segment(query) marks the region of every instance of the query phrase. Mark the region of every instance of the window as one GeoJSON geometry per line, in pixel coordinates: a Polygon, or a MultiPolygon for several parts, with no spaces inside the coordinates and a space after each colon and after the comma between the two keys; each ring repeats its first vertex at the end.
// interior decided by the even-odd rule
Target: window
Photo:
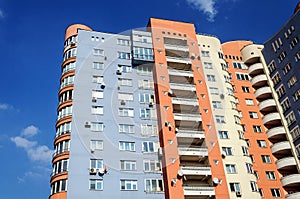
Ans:
{"type": "Polygon", "coordinates": [[[260,148],[266,148],[267,147],[266,142],[265,140],[257,140],[257,143],[260,148]]]}
{"type": "Polygon", "coordinates": [[[214,75],[207,75],[207,80],[210,81],[215,82],[216,80],[214,75]]]}
{"type": "Polygon", "coordinates": [[[232,150],[232,148],[230,147],[222,147],[222,151],[226,153],[226,155],[231,155],[229,156],[233,155],[232,150]]]}
{"type": "Polygon", "coordinates": [[[67,116],[72,115],[72,106],[67,106],[63,108],[58,112],[58,119],[60,119],[67,116]]]}
{"type": "Polygon", "coordinates": [[[293,98],[294,102],[298,101],[299,98],[300,100],[300,89],[299,89],[293,94],[293,98]]]}
{"type": "Polygon", "coordinates": [[[141,134],[144,136],[158,135],[158,129],[156,125],[142,124],[141,127],[141,134]]]}
{"type": "Polygon", "coordinates": [[[68,140],[64,140],[66,141],[62,141],[56,144],[54,148],[54,156],[62,153],[67,152],[69,151],[70,143],[70,141],[68,140]]]}
{"type": "Polygon", "coordinates": [[[296,57],[294,57],[296,62],[298,62],[300,59],[300,51],[294,56],[296,57]]]}
{"type": "Polygon", "coordinates": [[[140,111],[140,118],[146,119],[150,119],[151,117],[151,110],[147,108],[141,108],[140,111]]]}
{"type": "Polygon", "coordinates": [[[215,118],[216,118],[216,122],[219,123],[225,123],[225,117],[224,116],[216,115],[215,118]]]}
{"type": "Polygon", "coordinates": [[[228,95],[234,96],[234,92],[232,88],[228,88],[227,86],[227,91],[228,95]]]}
{"type": "Polygon", "coordinates": [[[92,114],[98,114],[103,115],[103,111],[104,113],[103,108],[102,106],[92,106],[91,111],[92,114]]]}
{"type": "Polygon", "coordinates": [[[261,155],[262,161],[264,163],[271,163],[271,159],[269,155],[261,155]]]}
{"type": "Polygon", "coordinates": [[[136,161],[128,160],[122,160],[120,161],[121,165],[121,170],[128,171],[135,171],[137,169],[136,165],[136,161]]]}
{"type": "Polygon", "coordinates": [[[101,62],[93,62],[93,69],[95,69],[99,70],[104,68],[104,64],[101,62]]]}
{"type": "Polygon", "coordinates": [[[118,52],[118,58],[121,59],[130,59],[130,53],[122,52],[118,52]]]}
{"type": "Polygon", "coordinates": [[[276,89],[276,92],[278,96],[278,98],[280,98],[286,93],[286,89],[285,89],[284,85],[282,85],[277,88],[279,89],[276,89]]]}
{"type": "Polygon", "coordinates": [[[203,57],[209,57],[210,56],[209,51],[201,51],[202,58],[203,57]]]}
{"type": "Polygon", "coordinates": [[[255,105],[254,104],[254,103],[253,99],[247,99],[246,97],[245,102],[246,100],[246,105],[251,106],[255,105]]]}
{"type": "Polygon", "coordinates": [[[240,73],[234,73],[236,74],[236,78],[239,80],[244,80],[249,81],[250,79],[248,74],[240,73]]]}
{"type": "Polygon", "coordinates": [[[236,124],[241,124],[241,121],[239,116],[234,115],[234,119],[236,124]]]}
{"type": "Polygon", "coordinates": [[[120,189],[123,190],[130,191],[134,191],[138,190],[137,181],[138,180],[121,180],[120,183],[120,187],[121,185],[120,189]]]}
{"type": "Polygon", "coordinates": [[[77,48],[72,48],[68,50],[67,50],[64,55],[63,60],[64,61],[75,56],[76,56],[77,52],[77,48]]]}
{"type": "Polygon", "coordinates": [[[295,75],[289,79],[288,82],[288,87],[291,88],[297,81],[297,79],[295,75]]]}
{"type": "Polygon", "coordinates": [[[100,169],[103,168],[103,160],[101,159],[91,159],[90,162],[90,168],[100,169]]]}
{"type": "Polygon", "coordinates": [[[132,72],[132,67],[127,65],[118,65],[118,70],[119,70],[123,73],[128,73],[132,72]]]}
{"type": "Polygon", "coordinates": [[[125,86],[132,87],[132,79],[120,78],[118,78],[118,85],[121,86],[125,86]]]}
{"type": "Polygon", "coordinates": [[[240,183],[229,183],[230,188],[231,192],[241,192],[240,185],[240,183]]]}
{"type": "Polygon", "coordinates": [[[129,46],[130,45],[129,40],[125,39],[118,39],[117,42],[118,45],[122,45],[129,46]]]}
{"type": "Polygon", "coordinates": [[[221,139],[228,139],[229,138],[228,133],[228,131],[218,131],[219,137],[221,139]]]}
{"type": "Polygon", "coordinates": [[[150,80],[138,80],[138,85],[139,89],[150,89],[150,90],[154,89],[154,82],[150,80]]]}
{"type": "Polygon", "coordinates": [[[250,181],[251,190],[254,192],[258,192],[258,187],[256,182],[254,181],[250,181]]]}
{"type": "Polygon", "coordinates": [[[213,68],[212,63],[206,62],[203,63],[203,64],[206,69],[212,69],[213,68]]]}
{"type": "Polygon", "coordinates": [[[254,132],[257,133],[261,133],[262,131],[262,130],[261,126],[254,125],[253,128],[254,132]]]}
{"type": "Polygon", "coordinates": [[[281,80],[280,74],[278,72],[271,78],[272,80],[274,85],[277,85],[281,80]]]}
{"type": "Polygon", "coordinates": [[[281,197],[281,194],[280,189],[274,188],[272,190],[271,188],[271,193],[273,197],[281,197]]]}
{"type": "Polygon", "coordinates": [[[157,172],[161,171],[161,162],[158,160],[144,160],[144,172],[157,172]]]}
{"type": "Polygon", "coordinates": [[[253,174],[254,173],[252,164],[248,163],[246,163],[246,168],[247,172],[253,174]]]}
{"type": "Polygon", "coordinates": [[[101,131],[101,133],[104,129],[103,130],[104,126],[103,123],[96,122],[92,122],[91,125],[91,131],[101,131]]]}
{"type": "Polygon", "coordinates": [[[238,69],[242,69],[246,70],[247,68],[247,67],[244,63],[238,62],[233,62],[233,64],[234,68],[238,69]]]}
{"type": "Polygon", "coordinates": [[[210,94],[214,95],[218,95],[219,93],[218,88],[210,87],[209,88],[210,94]]]}
{"type": "Polygon", "coordinates": [[[249,117],[252,118],[257,119],[258,118],[258,114],[255,112],[249,112],[249,117]]]}
{"type": "Polygon", "coordinates": [[[135,151],[135,143],[133,142],[120,141],[119,144],[119,150],[124,151],[135,151]]]}
{"type": "Polygon", "coordinates": [[[92,98],[97,99],[103,99],[104,95],[103,97],[103,91],[97,90],[93,90],[92,93],[92,98]]]}
{"type": "Polygon", "coordinates": [[[245,93],[250,93],[250,88],[248,87],[242,86],[242,91],[245,93]]]}
{"type": "Polygon", "coordinates": [[[273,61],[268,65],[268,69],[271,74],[276,68],[276,65],[274,61],[273,61]]]}
{"type": "Polygon", "coordinates": [[[91,140],[90,143],[90,149],[93,150],[103,150],[103,141],[101,140],[91,140]]]}
{"type": "Polygon", "coordinates": [[[146,179],[145,182],[145,191],[148,192],[159,192],[163,191],[163,183],[161,179],[146,179]]]}
{"type": "Polygon", "coordinates": [[[70,85],[74,83],[74,76],[67,76],[69,77],[65,77],[62,81],[61,84],[61,88],[65,87],[66,86],[70,85]]]}
{"type": "Polygon", "coordinates": [[[137,73],[140,75],[152,75],[152,66],[146,65],[139,65],[137,68],[137,73]]]}
{"type": "Polygon", "coordinates": [[[291,135],[294,140],[298,138],[300,135],[300,129],[298,125],[290,131],[291,133],[291,135]]]}
{"type": "Polygon", "coordinates": [[[67,64],[63,67],[62,72],[62,74],[65,74],[67,72],[75,69],[75,62],[71,62],[67,64]]]}
{"type": "Polygon", "coordinates": [[[92,79],[92,83],[102,84],[104,81],[103,76],[93,76],[92,79]]]}
{"type": "Polygon", "coordinates": [[[119,108],[118,114],[120,115],[118,116],[126,117],[126,116],[130,117],[134,117],[134,109],[132,108],[119,108]]]}
{"type": "Polygon", "coordinates": [[[133,94],[129,93],[118,93],[118,99],[120,100],[129,101],[133,101],[133,94]]]}
{"type": "Polygon", "coordinates": [[[149,93],[140,93],[139,96],[139,102],[142,103],[149,103],[154,101],[154,95],[149,93]]]}
{"type": "Polygon", "coordinates": [[[89,187],[90,185],[90,190],[103,190],[103,180],[101,179],[91,179],[89,185],[90,183],[89,187]]]}
{"type": "Polygon", "coordinates": [[[144,141],[142,144],[143,148],[142,151],[145,152],[157,152],[157,144],[155,142],[149,141],[144,141]]]}
{"type": "Polygon", "coordinates": [[[288,125],[289,126],[295,122],[296,120],[296,118],[294,112],[293,111],[291,112],[286,116],[286,120],[288,125]]]}
{"type": "Polygon", "coordinates": [[[268,180],[276,180],[275,172],[271,171],[266,171],[266,175],[268,180]]]}
{"type": "Polygon", "coordinates": [[[53,169],[52,176],[57,174],[60,173],[68,171],[68,163],[69,159],[62,159],[64,160],[60,160],[53,164],[53,169]]]}
{"type": "Polygon", "coordinates": [[[240,147],[242,148],[243,155],[248,156],[249,156],[249,154],[248,147],[244,146],[240,147]]]}
{"type": "Polygon", "coordinates": [[[226,169],[226,172],[229,173],[237,173],[236,170],[236,166],[233,164],[227,164],[225,165],[226,169]]]}
{"type": "Polygon", "coordinates": [[[104,50],[100,49],[94,49],[94,55],[99,55],[104,56],[104,50]]]}
{"type": "Polygon", "coordinates": [[[130,134],[134,133],[134,125],[124,124],[119,124],[119,133],[132,133],[130,134]]]}
{"type": "Polygon", "coordinates": [[[222,109],[222,103],[219,101],[212,101],[212,104],[213,108],[220,109],[222,109]]]}
{"type": "Polygon", "coordinates": [[[281,104],[283,111],[284,112],[288,110],[291,106],[290,102],[288,98],[285,98],[281,103],[281,104]]]}
{"type": "Polygon", "coordinates": [[[59,180],[55,182],[51,185],[51,194],[62,192],[67,191],[67,180],[65,179],[63,180],[59,180]]]}
{"type": "Polygon", "coordinates": [[[136,59],[151,60],[153,60],[153,52],[152,48],[135,47],[133,47],[133,48],[133,55],[134,53],[133,57],[136,59]]]}
{"type": "Polygon", "coordinates": [[[260,194],[261,197],[264,197],[264,194],[262,189],[260,187],[258,190],[260,194]]]}
{"type": "Polygon", "coordinates": [[[64,134],[71,132],[71,122],[67,122],[65,123],[64,123],[60,125],[59,126],[57,129],[56,133],[56,137],[57,137],[64,134]]]}
{"type": "Polygon", "coordinates": [[[290,49],[292,49],[296,46],[299,41],[299,38],[297,36],[291,41],[290,45],[290,49]]]}
{"type": "Polygon", "coordinates": [[[278,62],[280,63],[284,60],[286,56],[286,52],[284,50],[278,57],[278,62]]]}
{"type": "Polygon", "coordinates": [[[291,64],[289,63],[287,64],[286,65],[283,70],[283,74],[286,75],[291,69],[291,64]]]}

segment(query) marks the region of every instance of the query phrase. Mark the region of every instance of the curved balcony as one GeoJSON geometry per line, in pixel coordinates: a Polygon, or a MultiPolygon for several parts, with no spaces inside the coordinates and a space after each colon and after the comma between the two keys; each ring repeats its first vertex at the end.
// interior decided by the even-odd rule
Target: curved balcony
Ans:
{"type": "Polygon", "coordinates": [[[286,132],[284,127],[283,126],[279,126],[279,127],[272,128],[267,131],[268,138],[271,140],[286,140],[286,132]]]}
{"type": "Polygon", "coordinates": [[[258,75],[252,78],[251,83],[253,87],[259,87],[266,86],[267,84],[267,76],[265,74],[262,74],[258,75]]]}
{"type": "Polygon", "coordinates": [[[275,113],[270,113],[266,115],[263,117],[263,121],[264,125],[281,125],[281,121],[280,114],[277,112],[273,112],[275,113]]]}
{"type": "Polygon", "coordinates": [[[297,193],[293,193],[286,195],[286,199],[299,199],[300,197],[300,192],[295,192],[297,193]]]}
{"type": "Polygon", "coordinates": [[[282,157],[283,156],[286,154],[291,154],[291,147],[289,142],[287,141],[282,141],[284,142],[279,142],[272,145],[271,148],[272,152],[275,157],[280,156],[282,157]]]}
{"type": "Polygon", "coordinates": [[[281,182],[284,188],[287,189],[294,189],[292,188],[298,189],[300,186],[300,174],[291,174],[293,175],[288,175],[281,178],[281,182]]]}
{"type": "Polygon", "coordinates": [[[263,49],[263,46],[255,44],[251,44],[246,46],[241,50],[242,54],[245,64],[250,64],[255,63],[260,61],[261,50],[263,49]]]}
{"type": "Polygon", "coordinates": [[[280,159],[276,161],[276,165],[278,170],[290,170],[295,169],[296,166],[296,162],[294,157],[287,157],[280,159]]]}
{"type": "Polygon", "coordinates": [[[256,63],[254,64],[250,66],[249,65],[248,72],[251,77],[252,76],[253,76],[264,73],[263,68],[263,67],[262,63],[256,63]]]}
{"type": "Polygon", "coordinates": [[[268,99],[266,100],[265,100],[259,103],[259,110],[262,112],[272,112],[276,111],[276,103],[274,99],[268,99]]]}
{"type": "Polygon", "coordinates": [[[264,86],[266,87],[262,87],[258,89],[254,92],[255,96],[259,102],[262,99],[272,98],[272,92],[270,87],[268,86],[264,86]]]}

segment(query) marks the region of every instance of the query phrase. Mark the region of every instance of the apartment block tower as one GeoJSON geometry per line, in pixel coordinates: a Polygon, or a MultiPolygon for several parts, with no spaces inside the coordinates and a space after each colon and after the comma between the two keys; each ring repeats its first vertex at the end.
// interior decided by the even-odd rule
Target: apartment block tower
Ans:
{"type": "Polygon", "coordinates": [[[118,34],[98,32],[84,25],[76,24],[69,26],[66,30],[60,86],[56,136],[54,141],[53,170],[50,181],[51,187],[50,199],[103,198],[196,199],[217,198],[285,198],[293,199],[299,197],[299,162],[296,156],[296,151],[277,98],[272,99],[274,106],[263,106],[263,98],[274,96],[275,90],[269,87],[270,92],[258,94],[259,88],[268,83],[255,84],[255,76],[264,72],[265,63],[256,63],[263,60],[260,46],[250,41],[235,41],[222,44],[218,38],[210,35],[196,34],[194,25],[189,23],[150,18],[148,25],[144,30],[133,30],[118,34]],[[279,114],[279,118],[266,115],[275,111],[279,114]],[[250,71],[252,65],[259,66],[259,70],[250,71]],[[252,52],[253,48],[260,53],[258,58],[252,52]]]}

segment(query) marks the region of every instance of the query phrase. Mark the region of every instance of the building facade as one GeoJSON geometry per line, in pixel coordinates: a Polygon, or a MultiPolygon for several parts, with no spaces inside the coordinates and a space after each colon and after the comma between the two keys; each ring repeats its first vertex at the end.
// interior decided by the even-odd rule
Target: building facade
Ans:
{"type": "Polygon", "coordinates": [[[51,187],[50,199],[107,198],[195,199],[214,198],[283,198],[288,192],[290,199],[296,198],[299,191],[299,163],[283,116],[278,118],[275,123],[267,120],[266,114],[276,110],[283,115],[275,98],[272,106],[262,103],[264,94],[258,95],[261,84],[254,84],[255,77],[264,65],[253,61],[264,60],[261,53],[259,59],[252,59],[251,49],[247,50],[253,43],[249,41],[235,41],[222,44],[216,36],[196,34],[194,24],[151,18],[145,30],[135,30],[122,34],[113,34],[94,31],[85,25],[77,24],[69,26],[66,30],[60,86],[56,137],[54,141],[53,170],[50,181],[51,187]],[[252,64],[259,65],[259,71],[251,71],[252,64]],[[279,138],[284,149],[276,147],[279,138]],[[289,165],[284,162],[280,165],[281,159],[289,161],[289,165]]]}

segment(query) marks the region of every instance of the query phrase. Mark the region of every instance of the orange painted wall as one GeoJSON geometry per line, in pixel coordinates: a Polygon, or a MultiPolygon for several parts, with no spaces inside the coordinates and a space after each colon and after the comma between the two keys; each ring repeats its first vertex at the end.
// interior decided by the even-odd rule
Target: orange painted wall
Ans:
{"type": "Polygon", "coordinates": [[[280,177],[275,164],[275,160],[272,155],[266,132],[266,130],[263,125],[262,118],[259,111],[258,104],[255,98],[254,91],[250,81],[245,81],[237,80],[236,77],[235,72],[246,73],[247,75],[248,71],[247,70],[237,69],[233,68],[233,62],[244,62],[240,60],[242,56],[240,51],[243,47],[253,43],[249,41],[234,41],[225,43],[221,46],[226,57],[225,58],[229,65],[228,71],[231,73],[232,77],[231,83],[235,86],[235,91],[234,95],[238,98],[239,104],[237,108],[241,111],[243,116],[241,119],[241,123],[245,125],[245,129],[246,129],[244,137],[250,141],[249,152],[254,158],[253,168],[258,174],[259,178],[257,181],[258,187],[263,189],[264,198],[272,198],[270,188],[280,188],[282,193],[284,193],[280,181],[280,177]],[[266,176],[266,171],[274,171],[276,174],[276,180],[268,180],[266,176]],[[270,155],[272,160],[271,164],[262,163],[261,155],[270,155]],[[267,148],[262,148],[258,147],[257,140],[265,140],[267,144],[267,148]],[[258,125],[262,127],[263,131],[262,133],[254,133],[253,129],[253,125],[258,125]],[[258,119],[254,119],[249,117],[249,111],[258,113],[258,119]],[[254,106],[246,105],[245,100],[247,98],[254,100],[254,106]],[[246,86],[250,88],[250,93],[244,93],[242,90],[242,86],[246,86]],[[230,54],[231,60],[229,57],[230,54]]]}

